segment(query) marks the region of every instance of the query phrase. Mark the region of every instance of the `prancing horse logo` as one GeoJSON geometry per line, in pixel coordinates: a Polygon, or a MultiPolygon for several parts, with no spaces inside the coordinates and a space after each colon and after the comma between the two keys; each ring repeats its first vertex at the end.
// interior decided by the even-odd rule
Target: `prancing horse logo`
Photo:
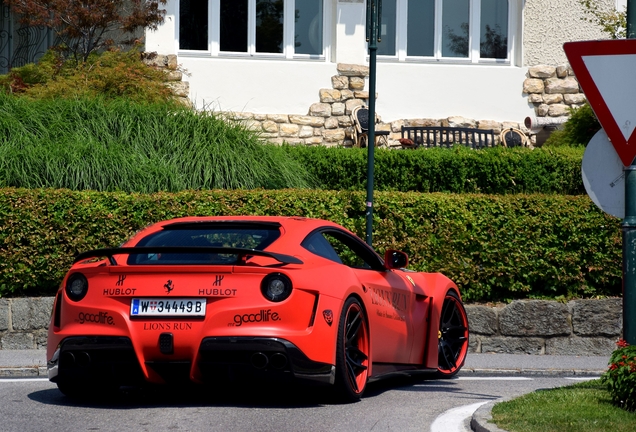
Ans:
{"type": "Polygon", "coordinates": [[[173,283],[172,285],[172,280],[168,280],[166,284],[164,284],[164,288],[166,289],[167,294],[170,294],[171,292],[174,288],[173,283]]]}

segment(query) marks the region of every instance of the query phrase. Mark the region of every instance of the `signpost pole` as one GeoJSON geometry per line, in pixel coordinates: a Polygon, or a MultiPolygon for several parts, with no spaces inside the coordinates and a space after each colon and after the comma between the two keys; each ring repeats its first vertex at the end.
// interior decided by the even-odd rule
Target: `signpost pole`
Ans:
{"type": "Polygon", "coordinates": [[[366,37],[368,45],[370,60],[369,73],[369,109],[367,151],[368,149],[367,178],[366,219],[366,243],[372,247],[373,204],[374,174],[375,125],[376,64],[377,52],[377,43],[380,39],[381,17],[381,0],[367,0],[367,20],[366,37]]]}
{"type": "MultiPolygon", "coordinates": [[[[636,345],[636,166],[633,162],[630,166],[625,168],[624,172],[625,176],[625,217],[622,224],[623,238],[623,338],[631,345],[636,345]]],[[[626,16],[627,20],[627,38],[632,39],[636,38],[636,0],[628,0],[626,16]]]]}

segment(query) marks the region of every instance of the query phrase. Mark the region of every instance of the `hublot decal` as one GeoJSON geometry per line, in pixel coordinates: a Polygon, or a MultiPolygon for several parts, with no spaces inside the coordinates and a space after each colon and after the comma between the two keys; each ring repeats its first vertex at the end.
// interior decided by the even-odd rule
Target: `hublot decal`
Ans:
{"type": "Polygon", "coordinates": [[[137,289],[135,288],[105,288],[107,289],[103,289],[103,295],[106,296],[129,296],[134,295],[137,289]]]}
{"type": "Polygon", "coordinates": [[[225,277],[221,275],[217,275],[213,284],[211,285],[216,286],[221,286],[222,282],[222,281],[224,278],[225,277]]]}
{"type": "Polygon", "coordinates": [[[126,278],[126,275],[119,275],[118,279],[116,283],[116,286],[123,286],[124,282],[126,278]]]}
{"type": "Polygon", "coordinates": [[[207,296],[226,297],[232,297],[236,296],[237,289],[232,289],[228,288],[224,289],[220,288],[203,288],[198,291],[199,295],[207,296]]]}

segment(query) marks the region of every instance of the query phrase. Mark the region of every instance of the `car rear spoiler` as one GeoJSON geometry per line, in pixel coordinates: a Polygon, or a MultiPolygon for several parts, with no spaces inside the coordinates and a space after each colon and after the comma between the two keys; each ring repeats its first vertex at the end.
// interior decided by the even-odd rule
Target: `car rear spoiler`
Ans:
{"type": "Polygon", "coordinates": [[[112,256],[122,254],[141,254],[164,253],[205,253],[228,254],[235,254],[239,256],[238,262],[243,262],[247,256],[262,256],[272,258],[283,264],[304,264],[301,260],[295,257],[288,255],[252,249],[225,247],[191,247],[169,246],[153,246],[151,247],[127,247],[98,249],[85,252],[78,254],[74,259],[73,264],[90,258],[107,257],[111,265],[118,265],[112,256]]]}

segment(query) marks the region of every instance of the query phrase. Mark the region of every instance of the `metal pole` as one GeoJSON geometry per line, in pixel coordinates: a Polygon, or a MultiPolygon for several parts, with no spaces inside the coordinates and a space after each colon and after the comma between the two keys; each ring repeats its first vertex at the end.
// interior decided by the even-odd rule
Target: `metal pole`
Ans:
{"type": "Polygon", "coordinates": [[[622,224],[623,238],[623,338],[631,345],[636,345],[636,314],[634,314],[636,307],[636,198],[636,165],[632,165],[624,169],[625,177],[625,217],[622,224]]]}
{"type": "Polygon", "coordinates": [[[367,39],[370,58],[369,74],[369,109],[367,151],[368,151],[367,168],[367,186],[366,209],[366,243],[372,247],[373,213],[374,166],[375,132],[375,110],[376,76],[377,44],[379,37],[379,24],[381,5],[381,0],[367,0],[367,39]]]}
{"type": "MultiPolygon", "coordinates": [[[[631,345],[636,345],[636,171],[636,166],[633,162],[630,166],[625,168],[625,217],[622,224],[623,238],[623,338],[631,345]]],[[[636,0],[628,0],[626,16],[627,22],[627,38],[636,38],[636,0]]]]}

